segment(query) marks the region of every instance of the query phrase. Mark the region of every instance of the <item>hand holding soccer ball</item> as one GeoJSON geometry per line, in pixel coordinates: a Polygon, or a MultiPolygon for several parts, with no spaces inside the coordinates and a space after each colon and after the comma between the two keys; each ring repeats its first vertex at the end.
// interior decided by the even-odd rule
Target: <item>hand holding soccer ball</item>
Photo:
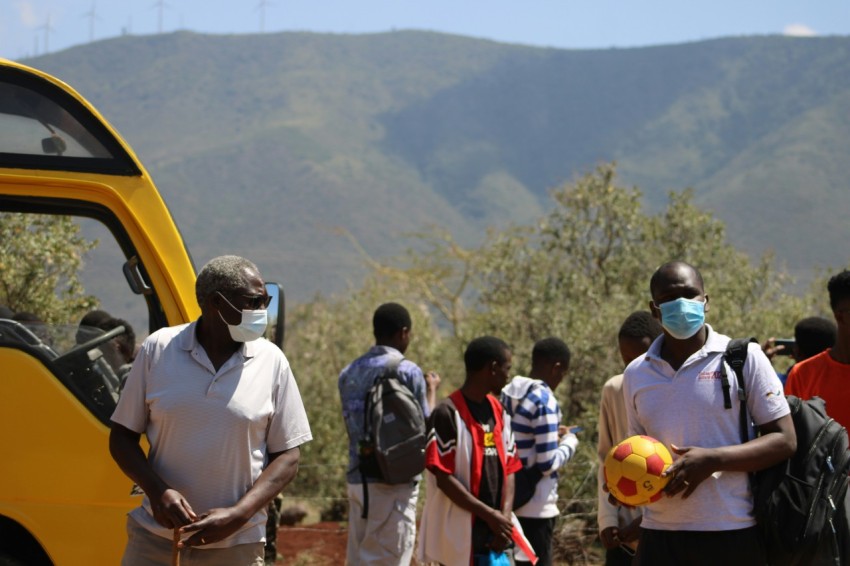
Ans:
{"type": "Polygon", "coordinates": [[[663,477],[662,473],[672,464],[672,456],[666,447],[656,439],[643,435],[635,435],[624,440],[612,448],[606,457],[604,464],[605,483],[610,493],[620,502],[630,506],[640,506],[655,502],[662,496],[662,491],[670,477],[663,477]]]}

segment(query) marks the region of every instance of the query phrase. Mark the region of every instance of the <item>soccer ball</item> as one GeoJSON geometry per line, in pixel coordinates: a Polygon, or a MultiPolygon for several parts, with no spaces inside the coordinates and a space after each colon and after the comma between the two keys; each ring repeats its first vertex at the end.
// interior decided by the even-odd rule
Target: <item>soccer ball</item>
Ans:
{"type": "Polygon", "coordinates": [[[607,455],[604,464],[605,483],[609,491],[618,501],[631,506],[649,505],[662,497],[662,490],[670,478],[660,476],[672,463],[671,454],[665,446],[654,438],[643,435],[635,435],[624,440],[612,448],[607,455]]]}

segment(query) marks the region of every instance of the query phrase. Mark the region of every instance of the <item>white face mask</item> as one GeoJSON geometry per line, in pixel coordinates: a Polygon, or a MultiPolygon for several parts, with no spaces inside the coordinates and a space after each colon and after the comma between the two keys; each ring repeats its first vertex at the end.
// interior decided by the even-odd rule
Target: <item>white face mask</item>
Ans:
{"type": "MultiPolygon", "coordinates": [[[[228,327],[232,339],[237,342],[248,342],[253,341],[261,337],[267,328],[268,318],[266,309],[260,310],[241,310],[241,323],[237,325],[228,324],[219,311],[219,315],[228,327]]],[[[223,294],[219,293],[224,299],[234,310],[238,310],[223,294]]]]}

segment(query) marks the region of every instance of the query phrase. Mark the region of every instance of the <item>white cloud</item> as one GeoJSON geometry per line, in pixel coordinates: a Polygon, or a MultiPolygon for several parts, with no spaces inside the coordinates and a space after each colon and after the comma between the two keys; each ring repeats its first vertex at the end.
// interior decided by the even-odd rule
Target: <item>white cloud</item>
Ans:
{"type": "Polygon", "coordinates": [[[17,11],[19,20],[21,23],[28,27],[35,27],[41,23],[36,13],[35,7],[31,1],[27,0],[20,0],[15,3],[15,7],[17,11]]]}
{"type": "Polygon", "coordinates": [[[798,23],[786,25],[782,33],[787,36],[800,37],[812,37],[818,35],[816,31],[807,25],[798,23]]]}

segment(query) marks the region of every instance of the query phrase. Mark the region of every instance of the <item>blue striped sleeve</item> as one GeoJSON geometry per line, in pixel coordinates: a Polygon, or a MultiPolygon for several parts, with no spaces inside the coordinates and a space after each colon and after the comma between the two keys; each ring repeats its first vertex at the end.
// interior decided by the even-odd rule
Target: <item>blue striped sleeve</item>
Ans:
{"type": "Polygon", "coordinates": [[[553,473],[566,463],[574,455],[574,449],[570,446],[559,443],[558,430],[560,422],[560,412],[553,394],[548,388],[540,387],[538,391],[538,406],[537,417],[533,422],[535,452],[537,467],[546,475],[553,473]]]}

